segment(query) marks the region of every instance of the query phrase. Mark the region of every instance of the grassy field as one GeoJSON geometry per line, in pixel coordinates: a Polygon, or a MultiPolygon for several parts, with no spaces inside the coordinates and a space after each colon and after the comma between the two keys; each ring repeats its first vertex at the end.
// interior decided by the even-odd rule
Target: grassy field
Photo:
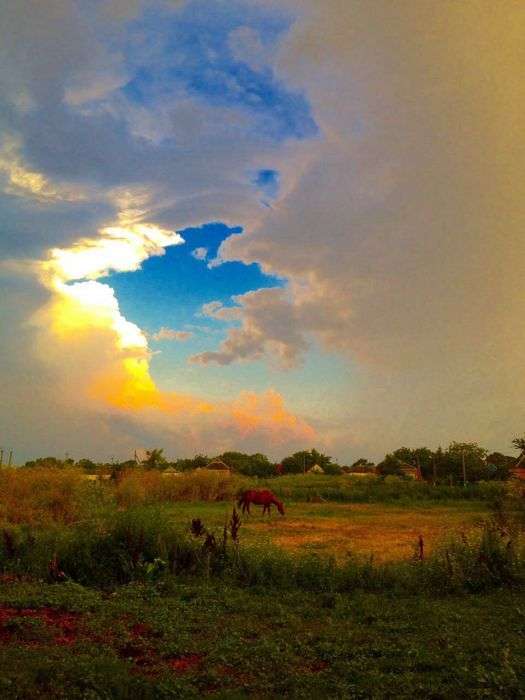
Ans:
{"type": "Polygon", "coordinates": [[[242,519],[239,531],[231,520],[239,481],[203,473],[167,480],[157,473],[134,473],[119,482],[93,484],[71,471],[13,471],[0,473],[0,698],[86,699],[227,698],[525,698],[525,548],[522,499],[512,495],[498,505],[492,485],[466,490],[437,490],[400,481],[356,485],[288,477],[280,486],[287,514],[262,517],[260,506],[242,519]],[[425,558],[413,557],[419,534],[425,539],[425,558]]]}
{"type": "Polygon", "coordinates": [[[525,696],[525,594],[507,591],[477,596],[451,596],[441,599],[386,596],[382,594],[315,595],[302,592],[281,594],[214,585],[173,582],[168,591],[137,584],[119,588],[112,596],[73,585],[12,584],[0,586],[0,694],[2,698],[199,698],[287,697],[296,698],[516,698],[525,696]]]}
{"type": "MultiPolygon", "coordinates": [[[[426,550],[430,553],[435,545],[449,535],[469,530],[479,525],[488,515],[487,503],[467,501],[444,504],[433,503],[415,504],[409,507],[387,503],[361,504],[339,504],[291,503],[287,505],[285,517],[278,515],[274,507],[271,517],[261,515],[261,507],[252,506],[252,515],[242,516],[240,536],[243,543],[273,544],[296,553],[315,553],[336,557],[340,562],[350,553],[373,557],[380,562],[411,558],[420,533],[424,539],[426,550]]],[[[198,517],[209,527],[219,529],[231,513],[232,503],[179,503],[169,507],[173,519],[183,527],[193,518],[198,517]]]]}

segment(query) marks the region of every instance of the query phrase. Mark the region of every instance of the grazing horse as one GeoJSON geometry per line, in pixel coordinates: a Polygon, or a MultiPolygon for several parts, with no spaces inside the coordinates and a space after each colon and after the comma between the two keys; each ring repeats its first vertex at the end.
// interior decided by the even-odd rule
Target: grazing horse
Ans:
{"type": "Polygon", "coordinates": [[[250,515],[250,504],[261,505],[263,506],[263,510],[262,514],[264,515],[266,511],[270,514],[270,509],[272,504],[276,506],[280,514],[284,516],[284,508],[283,503],[269,490],[265,489],[263,490],[248,490],[242,493],[238,501],[238,506],[242,508],[243,515],[246,511],[250,515]]]}

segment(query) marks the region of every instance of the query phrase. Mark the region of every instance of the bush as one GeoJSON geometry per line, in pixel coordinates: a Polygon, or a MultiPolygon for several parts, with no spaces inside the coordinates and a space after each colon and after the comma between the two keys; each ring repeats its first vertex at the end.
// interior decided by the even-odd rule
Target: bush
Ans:
{"type": "Polygon", "coordinates": [[[128,506],[144,504],[185,501],[224,501],[234,499],[240,489],[248,483],[246,479],[227,473],[203,469],[174,476],[166,475],[158,471],[134,469],[122,473],[116,488],[116,498],[119,505],[128,506]]]}
{"type": "Polygon", "coordinates": [[[65,469],[43,468],[36,467],[32,469],[21,469],[8,468],[0,470],[0,490],[2,494],[2,501],[0,507],[0,520],[9,523],[25,523],[41,525],[52,522],[71,524],[81,518],[88,512],[91,506],[94,486],[86,480],[80,470],[71,468],[65,469]]]}

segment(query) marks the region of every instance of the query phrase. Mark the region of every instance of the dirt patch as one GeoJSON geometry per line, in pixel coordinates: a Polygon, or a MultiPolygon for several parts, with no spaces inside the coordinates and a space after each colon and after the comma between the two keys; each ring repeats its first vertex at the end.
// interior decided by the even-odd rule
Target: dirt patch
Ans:
{"type": "Polygon", "coordinates": [[[293,552],[314,551],[335,556],[341,562],[345,561],[349,552],[372,557],[379,562],[407,559],[413,556],[420,534],[424,539],[426,553],[430,553],[436,544],[452,533],[468,530],[477,526],[481,514],[477,512],[465,512],[444,507],[412,509],[400,507],[384,506],[378,507],[368,504],[353,504],[349,505],[330,506],[330,514],[326,514],[324,505],[319,511],[314,507],[299,517],[290,516],[286,521],[254,522],[247,524],[247,530],[262,536],[266,535],[271,542],[293,552]]]}
{"type": "Polygon", "coordinates": [[[39,643],[38,627],[34,628],[33,638],[31,638],[32,625],[37,621],[41,623],[41,629],[47,630],[50,634],[50,642],[59,645],[71,645],[77,640],[80,614],[68,612],[47,607],[37,609],[29,608],[14,608],[2,606],[0,610],[0,641],[7,643],[14,641],[33,643],[39,643]]]}
{"type": "Polygon", "coordinates": [[[178,673],[183,673],[191,671],[200,665],[204,657],[204,654],[190,654],[182,656],[168,658],[164,661],[169,667],[178,673]]]}

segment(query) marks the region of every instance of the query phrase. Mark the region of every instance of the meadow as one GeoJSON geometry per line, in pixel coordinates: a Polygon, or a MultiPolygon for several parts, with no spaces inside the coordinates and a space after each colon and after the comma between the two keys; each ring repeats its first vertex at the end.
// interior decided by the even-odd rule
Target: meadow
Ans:
{"type": "Polygon", "coordinates": [[[0,470],[0,694],[7,698],[186,698],[294,697],[301,698],[408,697],[525,697],[525,544],[523,540],[523,501],[507,484],[477,484],[469,488],[437,487],[394,479],[380,481],[299,475],[266,481],[285,501],[286,514],[265,516],[253,505],[251,516],[239,516],[234,506],[238,491],[256,481],[203,471],[172,478],[137,469],[114,481],[90,481],[74,469],[0,470]],[[424,551],[417,546],[422,534],[424,551]]]}

